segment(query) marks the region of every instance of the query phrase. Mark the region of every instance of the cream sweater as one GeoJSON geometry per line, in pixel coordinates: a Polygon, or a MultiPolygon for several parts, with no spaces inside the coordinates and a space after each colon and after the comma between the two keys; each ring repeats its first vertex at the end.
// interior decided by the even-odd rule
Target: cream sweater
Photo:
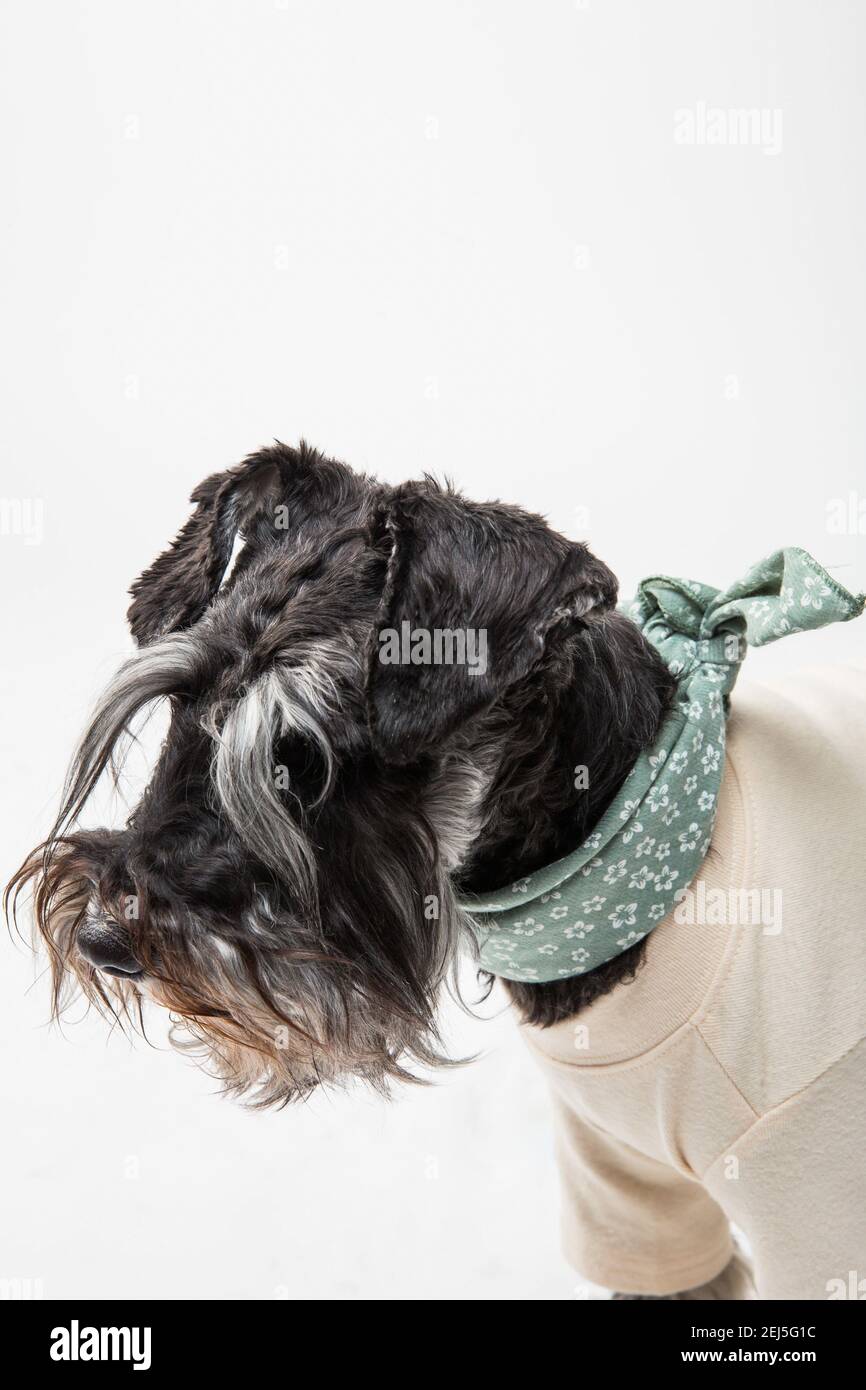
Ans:
{"type": "Polygon", "coordinates": [[[759,1298],[822,1299],[866,1294],[866,671],[842,667],[801,672],[769,685],[739,683],[732,697],[727,764],[712,847],[688,899],[660,924],[648,939],[646,963],[633,983],[621,985],[577,1017],[549,1029],[521,1028],[553,1092],[563,1190],[566,1254],[586,1279],[624,1291],[663,1294],[690,1288],[715,1277],[731,1255],[730,1221],[742,1228],[752,1248],[759,1298]]]}

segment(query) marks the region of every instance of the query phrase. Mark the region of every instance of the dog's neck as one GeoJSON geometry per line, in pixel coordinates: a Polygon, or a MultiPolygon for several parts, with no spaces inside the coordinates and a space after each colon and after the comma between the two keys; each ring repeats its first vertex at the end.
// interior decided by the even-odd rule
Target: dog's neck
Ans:
{"type": "MultiPolygon", "coordinates": [[[[567,854],[581,844],[613,800],[641,751],[653,743],[676,694],[676,682],[655,650],[629,619],[615,611],[552,645],[542,664],[491,717],[506,748],[488,793],[484,827],[460,877],[460,889],[480,893],[505,885],[567,854]]],[[[522,985],[509,982],[508,989],[529,1021],[546,1024],[571,1015],[633,973],[643,954],[643,942],[593,972],[550,984],[522,985]]]]}

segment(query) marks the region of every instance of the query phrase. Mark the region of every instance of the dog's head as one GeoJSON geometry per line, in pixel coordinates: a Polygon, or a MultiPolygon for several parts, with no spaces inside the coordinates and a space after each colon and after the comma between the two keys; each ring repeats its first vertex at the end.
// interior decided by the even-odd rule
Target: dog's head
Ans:
{"type": "Polygon", "coordinates": [[[80,744],[54,830],[13,879],[11,895],[32,886],[36,922],[50,954],[58,1009],[76,984],[103,1009],[132,1020],[149,997],[172,1011],[178,1045],[204,1051],[226,1086],[266,1105],[305,1093],[317,1082],[355,1075],[382,1086],[411,1060],[437,1062],[436,999],[455,962],[459,917],[448,882],[482,831],[507,725],[503,712],[539,666],[552,635],[610,607],[616,595],[614,578],[583,546],[566,541],[537,518],[502,504],[474,505],[429,480],[390,489],[310,450],[279,445],[203,482],[193,494],[194,512],[173,544],[135,583],[128,617],[138,649],[107,689],[80,744]],[[161,699],[170,705],[169,729],[146,791],[123,829],[82,830],[78,819],[103,773],[116,766],[133,720],[161,699]]]}

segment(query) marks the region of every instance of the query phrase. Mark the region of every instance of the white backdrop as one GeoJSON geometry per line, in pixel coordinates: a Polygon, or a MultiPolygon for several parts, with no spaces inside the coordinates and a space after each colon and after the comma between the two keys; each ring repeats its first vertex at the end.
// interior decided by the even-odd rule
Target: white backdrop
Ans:
{"type": "MultiPolygon", "coordinates": [[[[866,11],[843,0],[542,0],[364,0],[6,0],[0,23],[3,335],[0,362],[3,864],[8,873],[47,827],[70,749],[93,696],[130,644],[123,622],[127,585],[179,527],[194,483],[274,437],[309,441],[393,482],[431,469],[479,497],[499,496],[545,512],[568,534],[588,539],[629,588],[658,568],[722,584],[779,544],[805,544],[847,585],[866,589],[864,430],[864,91],[859,65],[866,11]]],[[[213,1084],[175,1055],[111,1040],[90,1020],[59,1035],[46,1029],[47,991],[27,953],[4,942],[0,980],[0,1279],[39,1280],[45,1296],[428,1298],[575,1298],[577,1282],[558,1254],[555,1187],[544,1097],[509,1019],[456,1022],[457,1045],[485,1054],[476,1065],[386,1106],[368,1095],[326,1096],[279,1115],[253,1116],[213,1097],[213,1084]]],[[[840,628],[751,654],[752,672],[863,653],[864,633],[840,628]]]]}

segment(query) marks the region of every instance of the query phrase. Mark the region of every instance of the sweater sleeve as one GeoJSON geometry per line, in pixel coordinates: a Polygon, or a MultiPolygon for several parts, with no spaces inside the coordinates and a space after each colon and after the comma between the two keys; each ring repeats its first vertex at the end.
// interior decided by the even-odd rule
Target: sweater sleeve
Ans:
{"type": "Polygon", "coordinates": [[[714,1278],[726,1265],[734,1252],[730,1228],[722,1209],[699,1182],[642,1153],[590,1122],[554,1091],[556,1148],[563,1200],[563,1237],[566,1259],[589,1281],[622,1292],[662,1295],[691,1289],[714,1278]]]}

